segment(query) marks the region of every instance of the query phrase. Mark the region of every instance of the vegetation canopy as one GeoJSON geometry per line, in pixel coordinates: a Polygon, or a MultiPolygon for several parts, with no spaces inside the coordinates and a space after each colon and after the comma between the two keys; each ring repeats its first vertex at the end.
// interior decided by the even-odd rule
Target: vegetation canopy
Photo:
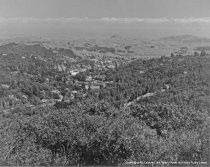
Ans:
{"type": "MultiPolygon", "coordinates": [[[[0,165],[40,166],[55,165],[117,165],[129,162],[208,162],[209,130],[210,61],[209,56],[206,52],[189,56],[176,55],[146,60],[140,59],[111,68],[98,70],[88,69],[74,75],[75,71],[70,74],[68,68],[75,66],[81,68],[94,66],[91,62],[78,59],[79,63],[67,61],[71,58],[77,57],[72,51],[63,49],[55,51],[43,47],[39,45],[31,46],[25,46],[22,55],[18,54],[22,50],[15,44],[1,46],[0,50],[8,55],[0,54],[0,165]],[[55,54],[61,53],[66,61],[62,64],[55,54]],[[97,81],[101,85],[86,85],[97,81]]],[[[102,53],[107,49],[113,52],[111,48],[100,48],[102,53]]],[[[125,46],[128,51],[131,46],[125,46]]]]}

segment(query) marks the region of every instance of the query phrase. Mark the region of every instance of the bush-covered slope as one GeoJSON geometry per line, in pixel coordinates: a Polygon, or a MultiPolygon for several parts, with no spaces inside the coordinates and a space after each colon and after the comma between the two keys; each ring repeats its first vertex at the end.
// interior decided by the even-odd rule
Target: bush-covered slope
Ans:
{"type": "Polygon", "coordinates": [[[173,162],[207,162],[209,137],[208,135],[209,125],[209,117],[210,101],[209,103],[210,59],[206,56],[202,57],[198,56],[178,56],[171,58],[163,57],[158,59],[142,60],[138,60],[114,70],[106,71],[106,80],[114,82],[96,91],[88,90],[85,98],[72,104],[68,107],[40,107],[33,109],[17,109],[9,114],[1,114],[0,133],[1,142],[0,159],[0,165],[103,165],[115,165],[130,161],[145,162],[158,162],[162,161],[173,162]]]}

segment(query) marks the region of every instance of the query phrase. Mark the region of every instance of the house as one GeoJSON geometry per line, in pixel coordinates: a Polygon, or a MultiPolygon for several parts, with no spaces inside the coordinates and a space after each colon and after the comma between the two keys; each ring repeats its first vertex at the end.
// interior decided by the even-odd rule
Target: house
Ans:
{"type": "Polygon", "coordinates": [[[18,71],[12,71],[11,73],[12,75],[16,75],[20,72],[18,71]]]}
{"type": "Polygon", "coordinates": [[[27,99],[27,96],[26,95],[22,95],[22,98],[27,99]]]}
{"type": "Polygon", "coordinates": [[[43,99],[41,100],[43,103],[47,103],[49,101],[47,99],[43,99]]]}
{"type": "Polygon", "coordinates": [[[168,89],[170,88],[170,84],[165,84],[165,88],[168,89]]]}
{"type": "Polygon", "coordinates": [[[77,94],[79,92],[75,90],[74,91],[73,89],[72,94],[77,94]]]}
{"type": "Polygon", "coordinates": [[[50,78],[45,78],[45,79],[48,84],[50,80],[48,79],[50,78]]]}
{"type": "Polygon", "coordinates": [[[111,68],[115,68],[115,65],[110,65],[107,67],[111,68]]]}
{"type": "Polygon", "coordinates": [[[100,85],[90,85],[90,88],[95,90],[96,89],[100,89],[100,85]]]}
{"type": "Polygon", "coordinates": [[[50,92],[59,94],[61,92],[58,90],[53,90],[50,92]]]}
{"type": "Polygon", "coordinates": [[[88,70],[86,69],[81,69],[80,72],[84,72],[88,70]]]}
{"type": "Polygon", "coordinates": [[[62,63],[61,65],[57,65],[57,69],[60,71],[65,71],[66,69],[66,68],[62,63]]]}
{"type": "Polygon", "coordinates": [[[89,89],[89,85],[85,85],[85,88],[86,90],[89,89]]]}
{"type": "Polygon", "coordinates": [[[53,50],[53,53],[57,54],[58,52],[55,50],[53,50]]]}
{"type": "Polygon", "coordinates": [[[86,76],[86,81],[92,81],[92,76],[88,76],[87,78],[86,76]]]}
{"type": "Polygon", "coordinates": [[[70,72],[72,76],[75,76],[80,72],[76,71],[70,71],[70,72]]]}
{"type": "Polygon", "coordinates": [[[1,84],[1,85],[3,88],[8,89],[10,86],[11,85],[5,84],[1,84]]]}
{"type": "Polygon", "coordinates": [[[161,89],[161,92],[165,92],[165,89],[161,89]]]}

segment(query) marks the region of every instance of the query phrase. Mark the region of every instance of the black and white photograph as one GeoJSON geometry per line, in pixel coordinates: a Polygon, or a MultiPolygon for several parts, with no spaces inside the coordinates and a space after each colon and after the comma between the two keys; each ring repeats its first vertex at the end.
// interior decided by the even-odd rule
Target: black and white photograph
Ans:
{"type": "Polygon", "coordinates": [[[210,0],[0,0],[0,167],[15,166],[23,167],[42,166],[57,167],[86,166],[95,167],[99,166],[150,167],[208,167],[210,163],[209,147],[210,115],[210,0]]]}

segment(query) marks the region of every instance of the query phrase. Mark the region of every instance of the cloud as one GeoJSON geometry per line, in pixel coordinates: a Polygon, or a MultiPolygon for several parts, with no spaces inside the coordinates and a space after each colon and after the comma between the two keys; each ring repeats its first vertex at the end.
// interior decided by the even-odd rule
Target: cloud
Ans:
{"type": "Polygon", "coordinates": [[[61,22],[65,23],[72,22],[98,22],[117,23],[210,23],[210,17],[200,18],[112,18],[108,17],[100,18],[90,18],[86,17],[82,18],[43,18],[6,18],[0,17],[0,23],[8,23],[21,22],[25,23],[30,22],[61,22]]]}
{"type": "Polygon", "coordinates": [[[177,23],[210,23],[210,17],[205,17],[207,18],[103,18],[99,19],[102,21],[109,22],[137,22],[154,23],[168,23],[172,22],[177,23]]]}
{"type": "Polygon", "coordinates": [[[174,22],[187,23],[210,23],[210,17],[205,17],[207,18],[181,18],[173,19],[174,22]]]}
{"type": "Polygon", "coordinates": [[[166,18],[154,18],[156,19],[150,18],[102,18],[99,20],[107,22],[141,22],[154,23],[152,22],[156,23],[166,22],[170,21],[166,18]]]}

